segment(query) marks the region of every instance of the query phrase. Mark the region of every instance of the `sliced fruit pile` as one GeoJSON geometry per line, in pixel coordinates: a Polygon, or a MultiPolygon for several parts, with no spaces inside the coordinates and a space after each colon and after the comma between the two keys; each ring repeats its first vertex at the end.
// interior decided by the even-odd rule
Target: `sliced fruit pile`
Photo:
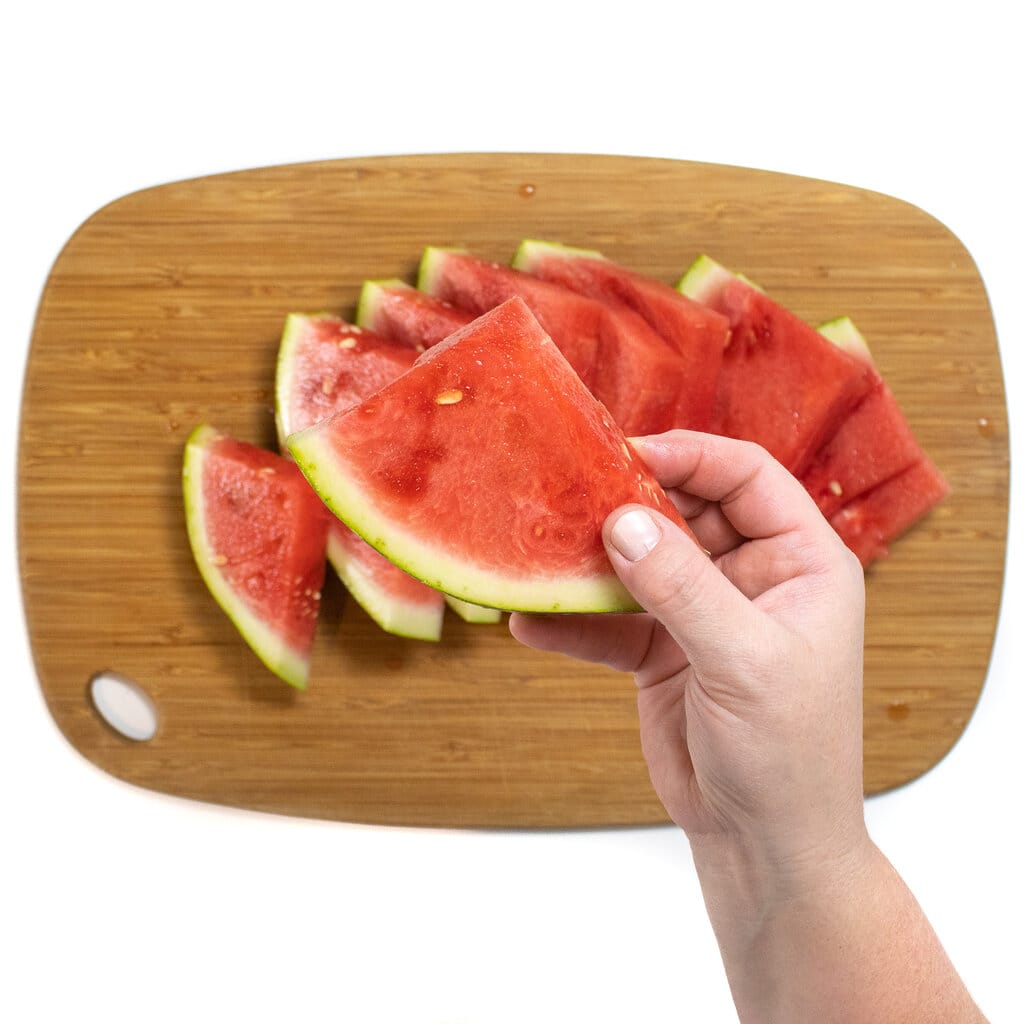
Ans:
{"type": "Polygon", "coordinates": [[[643,502],[686,525],[625,438],[683,427],[759,442],[801,481],[838,533],[866,567],[946,495],[946,482],[917,442],[854,324],[844,317],[813,329],[746,279],[702,255],[674,287],[588,251],[529,239],[507,266],[455,249],[427,248],[416,287],[396,279],[365,281],[353,324],[333,314],[288,315],[278,355],[275,401],[279,453],[262,451],[203,426],[195,430],[184,455],[186,514],[195,558],[214,596],[268,667],[294,686],[305,687],[326,561],[352,596],[386,632],[438,641],[446,605],[468,622],[497,622],[503,609],[570,612],[627,610],[636,607],[610,568],[599,536],[609,511],[626,502],[643,502]]]}

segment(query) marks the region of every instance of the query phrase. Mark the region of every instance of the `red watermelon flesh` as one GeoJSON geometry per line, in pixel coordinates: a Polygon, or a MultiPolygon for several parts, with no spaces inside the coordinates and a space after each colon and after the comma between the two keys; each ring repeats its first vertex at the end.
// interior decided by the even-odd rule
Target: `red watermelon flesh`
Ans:
{"type": "Polygon", "coordinates": [[[871,388],[871,373],[865,364],[836,347],[806,323],[747,282],[704,256],[689,269],[679,285],[679,290],[728,317],[732,333],[725,352],[711,428],[713,432],[761,444],[792,473],[799,476],[812,457],[871,388]]]}
{"type": "Polygon", "coordinates": [[[841,507],[924,458],[924,454],[889,387],[871,363],[870,351],[863,337],[850,320],[844,316],[820,326],[819,330],[826,338],[867,363],[871,382],[871,389],[830,438],[815,454],[799,478],[827,519],[833,516],[841,507]]]}
{"type": "Polygon", "coordinates": [[[848,503],[830,518],[830,522],[844,542],[866,567],[873,561],[888,555],[888,545],[927,514],[948,492],[948,486],[943,476],[929,459],[925,456],[906,469],[848,503]]]}
{"type": "MultiPolygon", "coordinates": [[[[276,390],[276,405],[279,440],[283,447],[287,436],[367,398],[413,366],[418,353],[412,346],[390,340],[336,316],[291,314],[287,319],[278,359],[276,390]]],[[[425,640],[436,640],[440,637],[444,608],[444,596],[407,575],[349,529],[345,524],[331,515],[326,556],[351,595],[385,631],[425,640]]]]}
{"type": "Polygon", "coordinates": [[[212,594],[266,666],[298,689],[306,686],[324,575],[328,514],[293,462],[279,455],[220,433],[206,424],[195,429],[186,444],[183,471],[184,496],[189,537],[196,563],[212,594]]]}
{"type": "Polygon", "coordinates": [[[684,374],[684,398],[678,427],[706,431],[710,423],[723,355],[729,336],[729,322],[724,316],[690,299],[660,280],[628,269],[605,258],[600,253],[537,240],[525,240],[520,246],[513,261],[514,267],[583,295],[626,306],[641,317],[679,355],[684,374]]]}
{"type": "Polygon", "coordinates": [[[655,507],[686,529],[677,511],[606,411],[588,392],[521,298],[513,297],[427,351],[409,371],[366,401],[288,438],[289,449],[320,495],[336,514],[408,572],[455,597],[488,607],[537,611],[611,611],[637,608],[609,564],[601,538],[602,522],[614,508],[631,501],[655,507]]]}
{"type": "Polygon", "coordinates": [[[635,435],[668,431],[684,419],[685,367],[677,354],[634,312],[582,295],[507,266],[454,250],[428,248],[421,261],[419,287],[424,291],[478,316],[514,296],[522,298],[589,390],[605,406],[626,434],[635,435]]]}
{"type": "Polygon", "coordinates": [[[453,332],[471,321],[474,315],[427,294],[400,280],[390,279],[363,282],[355,322],[384,336],[421,349],[432,347],[453,332]]]}

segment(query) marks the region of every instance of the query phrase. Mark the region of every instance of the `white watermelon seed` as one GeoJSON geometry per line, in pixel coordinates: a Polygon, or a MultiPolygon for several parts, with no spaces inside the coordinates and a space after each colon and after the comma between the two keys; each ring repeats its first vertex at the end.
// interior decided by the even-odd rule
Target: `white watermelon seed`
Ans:
{"type": "Polygon", "coordinates": [[[435,399],[436,404],[441,405],[451,405],[456,404],[462,400],[463,394],[461,390],[455,389],[449,389],[439,393],[435,399]]]}

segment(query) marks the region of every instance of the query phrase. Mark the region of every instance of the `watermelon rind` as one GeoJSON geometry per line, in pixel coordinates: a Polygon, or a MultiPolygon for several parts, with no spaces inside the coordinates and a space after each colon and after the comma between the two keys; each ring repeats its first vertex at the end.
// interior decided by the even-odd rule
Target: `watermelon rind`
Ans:
{"type": "Polygon", "coordinates": [[[296,689],[305,690],[308,684],[309,656],[291,646],[252,611],[236,593],[215,562],[215,553],[208,544],[202,491],[206,455],[209,447],[223,436],[215,429],[205,423],[194,428],[186,443],[182,471],[183,492],[187,532],[194,558],[204,582],[217,603],[227,615],[245,641],[267,668],[296,689]]]}
{"type": "Polygon", "coordinates": [[[676,285],[677,290],[689,298],[699,302],[708,300],[733,277],[732,273],[715,260],[705,254],[701,254],[694,260],[676,285]]]}
{"type": "Polygon", "coordinates": [[[509,611],[546,612],[602,612],[639,610],[639,605],[617,578],[547,579],[513,577],[483,567],[461,556],[458,552],[430,544],[406,529],[402,522],[378,512],[369,496],[354,480],[335,455],[328,437],[315,425],[290,436],[286,443],[303,473],[334,514],[401,569],[433,588],[472,604],[509,611]]]}
{"type": "Polygon", "coordinates": [[[511,266],[516,269],[528,270],[538,258],[545,256],[587,259],[606,261],[606,257],[597,250],[570,246],[563,243],[536,239],[524,239],[520,243],[513,258],[511,266]]]}
{"type": "Polygon", "coordinates": [[[755,290],[763,293],[764,289],[757,283],[742,273],[734,273],[704,253],[696,258],[677,283],[676,289],[687,297],[697,302],[708,303],[730,280],[739,280],[755,290]]]}
{"type": "Polygon", "coordinates": [[[357,326],[365,327],[371,327],[375,319],[377,306],[384,289],[398,287],[410,287],[407,283],[397,278],[366,280],[362,284],[357,304],[354,322],[357,326]]]}
{"type": "Polygon", "coordinates": [[[411,639],[435,642],[440,641],[443,618],[443,604],[433,605],[403,601],[385,587],[380,586],[366,565],[350,555],[332,530],[327,535],[327,559],[352,597],[380,628],[390,634],[411,639]]]}
{"type": "Polygon", "coordinates": [[[466,249],[459,247],[426,246],[423,252],[418,267],[416,288],[429,294],[435,294],[440,265],[446,253],[466,253],[466,249]]]}
{"type": "Polygon", "coordinates": [[[446,595],[445,598],[448,605],[457,615],[467,623],[476,624],[493,624],[501,621],[502,613],[499,609],[488,608],[458,599],[450,595],[446,595]]]}
{"type": "Polygon", "coordinates": [[[816,329],[827,339],[849,354],[869,364],[873,364],[873,359],[867,341],[849,316],[839,316],[820,324],[816,329]]]}
{"type": "Polygon", "coordinates": [[[285,419],[294,380],[295,349],[301,337],[302,324],[307,317],[303,314],[292,313],[287,315],[277,356],[275,379],[275,425],[279,445],[283,446],[290,429],[285,419]]]}

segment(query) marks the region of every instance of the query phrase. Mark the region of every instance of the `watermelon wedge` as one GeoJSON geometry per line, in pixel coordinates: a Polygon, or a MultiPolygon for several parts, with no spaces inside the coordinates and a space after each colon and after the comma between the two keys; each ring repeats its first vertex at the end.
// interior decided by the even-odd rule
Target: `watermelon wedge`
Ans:
{"type": "Polygon", "coordinates": [[[729,339],[729,322],[724,316],[688,298],[662,281],[618,265],[596,251],[570,247],[562,244],[529,239],[520,244],[512,263],[514,267],[583,295],[626,306],[641,317],[679,356],[683,375],[680,427],[705,431],[710,423],[724,350],[729,339]]]}
{"type": "Polygon", "coordinates": [[[213,597],[233,622],[247,643],[270,670],[298,689],[306,688],[324,575],[328,514],[293,462],[279,455],[227,436],[204,424],[194,429],[184,448],[183,485],[188,537],[197,566],[213,597]]]}
{"type": "Polygon", "coordinates": [[[948,484],[936,466],[925,456],[906,469],[844,505],[829,521],[847,546],[855,553],[865,568],[872,562],[889,555],[889,545],[936,506],[948,492],[948,484]]]}
{"type": "Polygon", "coordinates": [[[872,387],[870,368],[823,337],[818,332],[742,278],[704,255],[693,263],[676,287],[685,295],[727,316],[732,332],[724,356],[711,428],[712,432],[759,443],[795,475],[800,475],[813,456],[872,387]]]}
{"type": "Polygon", "coordinates": [[[552,612],[634,610],[637,606],[611,569],[601,539],[602,522],[616,506],[637,501],[656,508],[686,528],[674,507],[605,410],[585,388],[522,299],[514,296],[426,351],[407,372],[366,401],[287,438],[288,448],[325,503],[357,532],[412,575],[461,600],[490,608],[552,612]]]}
{"type": "Polygon", "coordinates": [[[450,595],[446,595],[447,604],[458,616],[468,623],[477,624],[494,624],[500,622],[502,618],[502,613],[499,609],[487,608],[461,600],[450,595]]]}
{"type": "Polygon", "coordinates": [[[579,294],[561,286],[501,264],[477,258],[458,249],[426,248],[421,261],[418,288],[478,316],[513,296],[522,298],[592,394],[604,404],[624,432],[631,435],[663,432],[685,420],[685,368],[679,356],[633,311],[579,294]]]}
{"type": "MultiPolygon", "coordinates": [[[[278,437],[283,448],[286,437],[342,409],[354,406],[409,369],[418,355],[411,346],[382,338],[375,333],[331,315],[288,315],[278,354],[275,394],[278,437]]],[[[406,574],[331,515],[326,549],[328,560],[354,600],[387,632],[412,638],[433,641],[440,639],[445,603],[442,595],[406,574]]]]}
{"type": "Polygon", "coordinates": [[[921,460],[925,456],[889,387],[874,367],[867,343],[849,317],[840,317],[819,326],[818,330],[826,338],[860,360],[868,367],[871,388],[828,440],[814,455],[800,476],[801,482],[815,500],[822,514],[829,518],[846,504],[921,460]]]}
{"type": "Polygon", "coordinates": [[[364,281],[361,289],[356,316],[356,323],[385,337],[413,346],[420,350],[431,347],[473,319],[474,315],[433,297],[398,279],[364,281]]]}

